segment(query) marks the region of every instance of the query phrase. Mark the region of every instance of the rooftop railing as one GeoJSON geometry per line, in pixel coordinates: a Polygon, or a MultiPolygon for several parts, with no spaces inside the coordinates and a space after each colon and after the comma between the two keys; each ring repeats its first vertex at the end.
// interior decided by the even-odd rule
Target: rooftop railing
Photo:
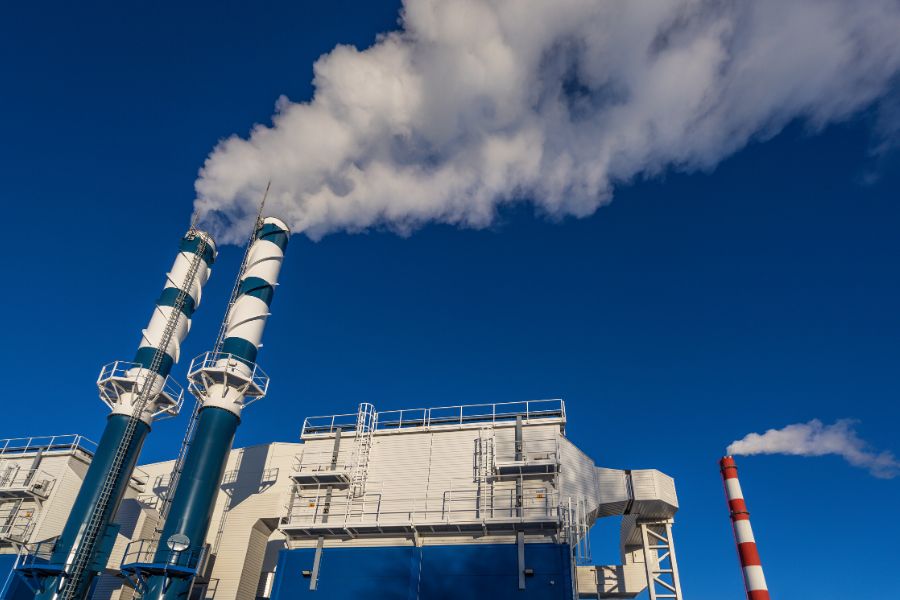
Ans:
{"type": "Polygon", "coordinates": [[[81,451],[91,456],[96,452],[97,443],[83,436],[75,434],[66,434],[54,436],[40,436],[0,439],[0,458],[13,458],[33,454],[39,451],[45,454],[50,453],[63,453],[81,451]]]}
{"type": "MultiPolygon", "coordinates": [[[[558,419],[565,422],[565,405],[562,399],[547,399],[513,402],[465,405],[397,410],[377,412],[375,431],[384,431],[441,426],[456,426],[470,424],[493,424],[514,422],[517,417],[521,417],[526,422],[538,419],[558,419]]],[[[333,434],[339,429],[345,433],[354,432],[356,427],[357,413],[309,417],[304,421],[301,437],[309,435],[324,434],[333,434]]]]}

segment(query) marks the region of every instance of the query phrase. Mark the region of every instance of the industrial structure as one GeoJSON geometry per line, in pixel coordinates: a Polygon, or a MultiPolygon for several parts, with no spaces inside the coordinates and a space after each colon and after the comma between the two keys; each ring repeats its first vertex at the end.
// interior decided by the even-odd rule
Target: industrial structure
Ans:
{"type": "Polygon", "coordinates": [[[748,600],[769,600],[770,597],[763,571],[759,554],[750,522],[749,514],[737,474],[737,467],[733,456],[725,456],[719,462],[727,501],[731,518],[735,540],[748,600]]]}
{"type": "MultiPolygon", "coordinates": [[[[103,433],[90,458],[83,480],[62,528],[55,538],[41,540],[17,566],[18,576],[25,580],[40,600],[78,600],[89,595],[96,572],[108,561],[117,532],[112,521],[129,486],[142,445],[155,418],[178,415],[183,399],[183,389],[168,376],[178,358],[180,346],[189,331],[191,315],[200,302],[202,288],[209,276],[216,250],[210,235],[192,228],[182,240],[180,249],[132,362],[118,361],[103,367],[97,382],[101,398],[112,410],[103,433]]],[[[12,489],[2,494],[15,499],[16,505],[9,508],[8,521],[19,523],[15,534],[24,539],[30,526],[21,518],[41,510],[41,505],[22,512],[25,499],[31,498],[37,506],[41,504],[39,490],[48,495],[52,493],[53,479],[43,477],[41,468],[45,454],[63,455],[73,459],[59,469],[74,468],[78,454],[88,455],[77,436],[66,449],[52,442],[45,447],[30,442],[21,447],[14,445],[13,451],[18,453],[3,463],[10,475],[6,482],[12,489]],[[23,457],[31,461],[24,470],[23,457]]]]}
{"type": "Polygon", "coordinates": [[[60,599],[129,600],[139,597],[161,600],[285,600],[296,597],[355,598],[365,593],[381,598],[504,597],[515,594],[524,598],[633,598],[644,592],[652,599],[682,599],[672,527],[678,504],[673,479],[656,470],[621,470],[599,467],[566,436],[566,404],[560,399],[380,411],[366,401],[344,414],[308,418],[300,425],[300,440],[231,449],[244,407],[266,395],[269,380],[255,362],[290,232],[282,221],[258,218],[214,349],[194,359],[188,371],[188,387],[197,400],[180,452],[173,461],[135,466],[140,446],[154,417],[176,413],[183,395],[167,377],[216,251],[209,236],[191,230],[171,275],[134,363],[104,367],[99,383],[102,398],[114,409],[99,445],[75,435],[0,441],[0,578],[0,600],[60,599]],[[589,532],[597,519],[620,516],[620,565],[592,565],[589,532]]]}

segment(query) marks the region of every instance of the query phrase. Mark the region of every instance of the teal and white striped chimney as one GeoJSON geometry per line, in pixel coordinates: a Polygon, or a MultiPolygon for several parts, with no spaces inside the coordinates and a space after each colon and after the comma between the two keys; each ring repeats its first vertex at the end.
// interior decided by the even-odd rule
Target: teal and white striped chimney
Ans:
{"type": "Polygon", "coordinates": [[[111,547],[108,543],[115,537],[110,525],[127,487],[143,443],[155,418],[177,415],[183,400],[183,391],[169,376],[171,368],[179,360],[180,346],[189,332],[191,316],[200,302],[202,288],[208,280],[216,254],[216,247],[210,235],[192,228],[181,241],[180,249],[141,340],[133,362],[118,361],[103,367],[97,382],[101,398],[111,409],[107,424],[62,533],[46,562],[42,559],[26,562],[25,576],[37,581],[36,597],[41,600],[81,600],[87,596],[96,573],[105,567],[111,547]]]}
{"type": "Polygon", "coordinates": [[[143,567],[147,576],[143,600],[186,600],[198,568],[202,564],[205,544],[216,496],[223,477],[228,456],[244,407],[265,396],[269,379],[255,363],[290,234],[287,225],[277,218],[269,217],[261,221],[249,247],[237,286],[237,293],[227,312],[220,347],[193,360],[188,376],[191,390],[201,404],[188,450],[173,474],[174,490],[170,490],[171,503],[152,565],[143,567]],[[179,565],[183,569],[173,570],[172,565],[179,565]]]}

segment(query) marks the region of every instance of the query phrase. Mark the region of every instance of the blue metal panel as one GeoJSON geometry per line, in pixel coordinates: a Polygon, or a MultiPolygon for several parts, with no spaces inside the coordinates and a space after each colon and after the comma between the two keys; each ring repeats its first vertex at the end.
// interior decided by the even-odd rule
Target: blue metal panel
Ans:
{"type": "Polygon", "coordinates": [[[288,233],[283,229],[272,223],[265,223],[256,234],[257,239],[269,241],[279,246],[283,252],[286,248],[288,241],[288,233]]]}
{"type": "Polygon", "coordinates": [[[517,547],[513,544],[471,544],[419,547],[325,548],[322,555],[317,591],[309,591],[310,578],[302,573],[311,570],[316,549],[310,548],[281,551],[272,592],[272,600],[289,600],[307,595],[324,600],[356,599],[362,594],[377,598],[404,600],[481,599],[493,600],[513,596],[530,600],[567,600],[572,598],[571,564],[568,545],[551,544],[526,544],[525,549],[525,568],[533,570],[533,575],[527,577],[525,590],[518,590],[517,547]]]}
{"type": "Polygon", "coordinates": [[[16,554],[0,554],[0,600],[31,600],[34,595],[22,579],[12,572],[12,568],[16,558],[16,554]]]}
{"type": "MultiPolygon", "coordinates": [[[[200,236],[197,236],[191,239],[187,238],[183,238],[180,244],[180,248],[182,251],[196,254],[199,248],[201,240],[200,236]]],[[[207,243],[202,256],[205,263],[210,267],[214,262],[216,257],[213,247],[207,243]]]]}
{"type": "MultiPolygon", "coordinates": [[[[159,306],[175,307],[178,296],[181,294],[181,289],[174,287],[167,287],[162,292],[156,303],[159,306]]],[[[185,294],[181,311],[184,316],[190,318],[195,310],[195,304],[194,300],[189,294],[185,294]]]]}
{"type": "Polygon", "coordinates": [[[242,359],[248,363],[254,363],[258,354],[258,349],[254,344],[242,338],[236,337],[228,337],[223,342],[221,351],[226,354],[230,354],[242,359]]]}
{"type": "Polygon", "coordinates": [[[271,306],[272,299],[274,294],[274,287],[262,278],[250,276],[240,282],[239,289],[239,294],[244,295],[249,295],[258,298],[267,304],[267,306],[271,306]]]}
{"type": "MultiPolygon", "coordinates": [[[[148,370],[152,366],[157,349],[152,347],[145,346],[138,349],[135,355],[134,362],[139,364],[148,370]]],[[[164,351],[162,355],[162,360],[156,372],[165,377],[170,373],[175,360],[164,351]]]]}

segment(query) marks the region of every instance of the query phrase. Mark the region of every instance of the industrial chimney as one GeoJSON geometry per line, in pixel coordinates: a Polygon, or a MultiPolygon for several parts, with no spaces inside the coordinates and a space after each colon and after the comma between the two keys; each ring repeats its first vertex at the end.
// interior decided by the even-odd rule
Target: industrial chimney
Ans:
{"type": "Polygon", "coordinates": [[[727,500],[747,594],[748,600],[769,600],[770,597],[763,572],[759,555],[753,534],[746,505],[737,474],[737,468],[733,457],[727,456],[720,460],[720,466],[727,500]]]}
{"type": "Polygon", "coordinates": [[[25,576],[37,582],[36,597],[40,600],[80,600],[86,597],[96,573],[105,567],[115,536],[115,527],[110,525],[125,492],[143,443],[155,419],[178,414],[183,398],[183,391],[168,375],[179,356],[180,345],[188,334],[191,315],[200,302],[202,288],[209,278],[217,250],[212,239],[207,233],[191,228],[181,242],[180,249],[141,341],[133,362],[117,361],[104,367],[97,381],[101,398],[111,409],[105,428],[66,524],[47,561],[28,561],[25,576]]]}
{"type": "Polygon", "coordinates": [[[191,392],[198,398],[198,409],[193,418],[181,455],[176,463],[163,512],[165,519],[152,564],[141,566],[147,581],[142,600],[186,599],[205,552],[205,542],[216,497],[243,408],[264,396],[268,385],[268,378],[255,363],[290,233],[288,227],[278,219],[269,217],[260,220],[246,254],[215,350],[197,357],[191,365],[188,376],[191,392]]]}

